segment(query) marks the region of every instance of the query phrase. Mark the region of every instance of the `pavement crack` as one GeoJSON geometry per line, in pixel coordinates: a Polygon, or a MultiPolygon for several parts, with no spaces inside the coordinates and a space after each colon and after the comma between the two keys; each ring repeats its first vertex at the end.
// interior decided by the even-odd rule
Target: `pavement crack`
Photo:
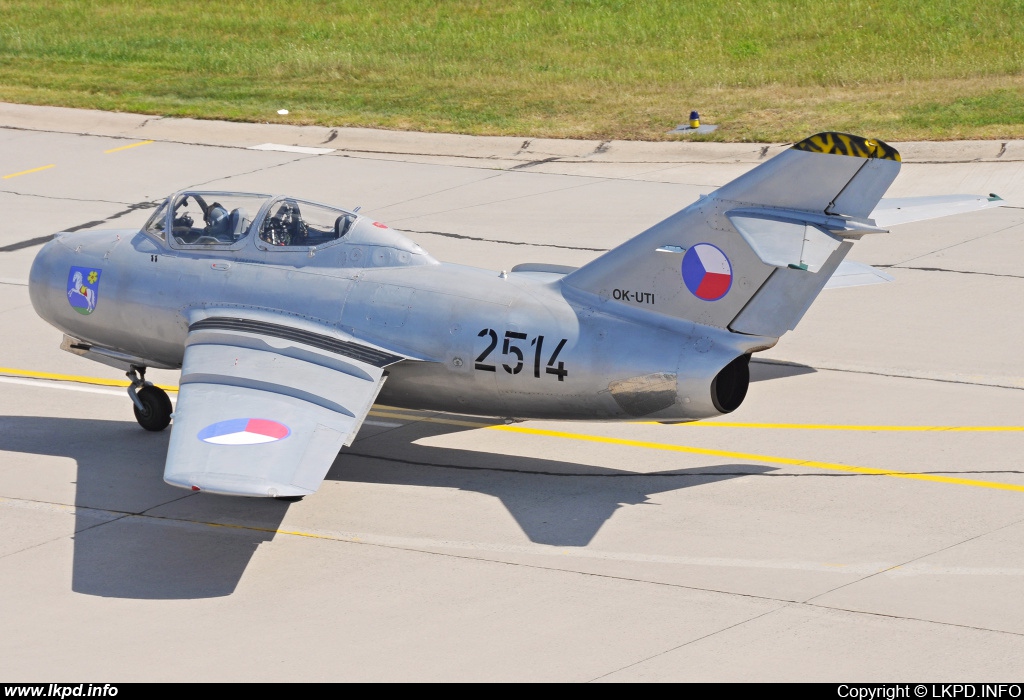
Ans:
{"type": "Polygon", "coordinates": [[[33,238],[0,247],[0,253],[7,252],[11,252],[38,245],[42,245],[53,239],[56,234],[47,235],[33,238]]]}
{"type": "Polygon", "coordinates": [[[0,189],[0,193],[13,195],[23,197],[27,197],[58,201],[82,202],[91,204],[96,203],[124,205],[126,206],[132,204],[129,202],[98,199],[77,198],[71,197],[50,195],[35,193],[29,193],[6,189],[0,189]]]}
{"type": "Polygon", "coordinates": [[[409,234],[419,234],[434,235],[448,238],[520,246],[574,250],[593,252],[605,252],[609,249],[571,246],[552,244],[528,242],[503,240],[472,236],[447,232],[428,230],[407,229],[392,227],[397,231],[409,234]]]}
{"type": "MultiPolygon", "coordinates": [[[[971,381],[938,377],[932,377],[908,374],[903,374],[898,372],[838,367],[831,367],[824,365],[812,367],[815,371],[831,371],[896,378],[957,384],[984,387],[1024,391],[1024,386],[1019,386],[989,382],[971,381]]],[[[756,362],[767,364],[801,367],[809,366],[804,364],[773,360],[757,360],[756,362]]]]}
{"type": "Polygon", "coordinates": [[[997,159],[1002,157],[1005,153],[1007,149],[1008,142],[1002,142],[1000,150],[996,156],[997,159]]]}
{"type": "Polygon", "coordinates": [[[544,159],[536,160],[518,164],[509,168],[509,170],[520,170],[551,162],[560,160],[561,157],[553,156],[544,159]]]}
{"type": "Polygon", "coordinates": [[[966,270],[960,270],[936,267],[911,266],[900,263],[888,264],[875,265],[875,267],[893,269],[902,269],[933,272],[944,272],[960,274],[978,275],[1017,279],[1024,279],[1024,275],[1018,275],[1002,273],[993,273],[980,271],[966,270]]]}
{"type": "Polygon", "coordinates": [[[142,517],[147,517],[160,518],[162,517],[149,514],[153,509],[162,507],[196,496],[198,492],[192,492],[186,491],[181,495],[160,503],[155,504],[141,511],[131,513],[131,515],[142,517]]]}
{"type": "MultiPolygon", "coordinates": [[[[74,232],[99,226],[136,211],[157,207],[157,202],[145,201],[130,205],[125,209],[115,213],[103,219],[90,221],[63,229],[62,232],[74,232]]],[[[56,234],[51,234],[25,240],[4,246],[0,246],[0,252],[11,252],[39,245],[43,245],[53,239],[56,234]]]]}
{"type": "MultiPolygon", "coordinates": [[[[397,464],[464,471],[508,473],[535,476],[545,476],[575,478],[619,479],[626,478],[691,478],[716,477],[770,476],[756,471],[735,471],[677,472],[673,471],[652,473],[636,472],[602,473],[568,472],[520,469],[490,466],[476,466],[440,463],[388,457],[361,452],[345,451],[342,456],[358,457],[397,464]]],[[[787,476],[855,476],[857,475],[815,474],[793,474],[787,476]]]]}

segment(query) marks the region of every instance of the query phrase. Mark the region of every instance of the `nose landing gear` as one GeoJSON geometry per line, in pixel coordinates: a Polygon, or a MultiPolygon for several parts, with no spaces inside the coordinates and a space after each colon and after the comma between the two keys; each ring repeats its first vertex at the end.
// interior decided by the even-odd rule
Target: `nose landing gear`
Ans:
{"type": "Polygon", "coordinates": [[[131,385],[128,389],[128,393],[134,405],[134,414],[140,426],[149,431],[160,432],[169,425],[173,408],[168,395],[160,388],[145,380],[146,366],[131,365],[131,369],[125,374],[131,381],[131,385]]]}

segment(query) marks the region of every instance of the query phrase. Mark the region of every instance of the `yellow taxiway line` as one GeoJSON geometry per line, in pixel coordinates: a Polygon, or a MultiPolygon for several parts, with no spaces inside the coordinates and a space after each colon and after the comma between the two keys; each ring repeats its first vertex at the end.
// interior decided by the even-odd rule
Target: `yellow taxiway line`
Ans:
{"type": "Polygon", "coordinates": [[[43,166],[10,174],[2,176],[2,179],[9,179],[20,176],[33,173],[43,171],[55,167],[55,164],[51,164],[49,165],[43,166]]]}
{"type": "MultiPolygon", "coordinates": [[[[372,416],[452,425],[470,428],[480,428],[521,434],[629,447],[702,455],[747,461],[897,478],[1010,491],[1024,492],[1024,485],[968,479],[950,476],[907,472],[817,461],[694,447],[689,446],[532,428],[516,425],[495,424],[481,420],[464,420],[411,414],[398,409],[382,408],[369,411],[372,416]]],[[[1024,431],[1024,426],[875,426],[767,423],[722,423],[707,422],[695,424],[700,427],[765,428],[803,430],[841,430],[961,432],[970,431],[988,432],[1005,431],[1024,431]]],[[[5,375],[107,386],[128,387],[129,381],[41,372],[0,367],[0,375],[5,375]]],[[[178,391],[176,386],[160,386],[167,391],[178,391]]]]}
{"type": "Polygon", "coordinates": [[[154,143],[155,142],[151,140],[147,140],[109,149],[104,151],[105,154],[108,154],[129,149],[154,143]]]}
{"type": "Polygon", "coordinates": [[[608,444],[736,459],[747,461],[789,465],[854,473],[954,484],[994,489],[1024,492],[1024,485],[1011,484],[929,474],[912,473],[842,464],[729,451],[700,448],[678,445],[546,430],[510,425],[487,426],[492,429],[518,433],[608,444]]]}
{"type": "Polygon", "coordinates": [[[714,421],[697,421],[695,422],[677,424],[681,426],[771,429],[802,430],[830,430],[880,432],[997,432],[1003,431],[1014,432],[1024,432],[1024,426],[920,426],[813,424],[763,423],[749,423],[714,421]]]}
{"type": "MultiPolygon", "coordinates": [[[[56,381],[62,381],[101,386],[128,387],[131,383],[126,380],[107,379],[103,378],[32,371],[0,367],[0,375],[6,375],[56,381]]],[[[156,385],[167,392],[177,392],[179,387],[168,385],[156,385]]]]}

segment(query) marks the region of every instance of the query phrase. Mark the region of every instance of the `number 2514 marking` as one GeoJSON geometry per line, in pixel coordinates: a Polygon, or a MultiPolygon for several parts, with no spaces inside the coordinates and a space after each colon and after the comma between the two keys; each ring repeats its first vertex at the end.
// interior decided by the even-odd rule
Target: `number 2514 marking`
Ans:
{"type": "MultiPolygon", "coordinates": [[[[515,375],[522,373],[526,360],[525,350],[516,343],[528,339],[527,333],[505,331],[502,345],[501,354],[514,360],[514,364],[502,363],[502,367],[507,373],[515,375]]],[[[475,361],[475,370],[495,372],[496,366],[485,361],[497,347],[499,339],[497,331],[490,329],[483,329],[477,335],[482,338],[489,336],[490,340],[488,345],[475,361]]],[[[568,340],[563,338],[559,341],[548,359],[544,368],[546,374],[556,375],[559,381],[563,381],[568,374],[563,361],[556,360],[568,340]]],[[[533,349],[533,376],[538,379],[541,375],[541,367],[543,347],[545,338],[542,334],[530,340],[529,347],[533,349]]]]}

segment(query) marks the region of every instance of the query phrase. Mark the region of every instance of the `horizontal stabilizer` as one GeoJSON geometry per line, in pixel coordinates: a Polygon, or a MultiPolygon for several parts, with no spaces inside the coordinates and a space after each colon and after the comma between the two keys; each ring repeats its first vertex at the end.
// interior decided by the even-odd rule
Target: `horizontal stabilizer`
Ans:
{"type": "Polygon", "coordinates": [[[881,200],[870,216],[880,228],[886,228],[900,224],[937,218],[1006,205],[1005,201],[997,195],[993,194],[986,196],[958,194],[951,195],[903,198],[890,198],[881,200]]]}
{"type": "Polygon", "coordinates": [[[879,284],[893,281],[893,277],[878,269],[864,263],[844,260],[838,267],[825,285],[825,289],[831,289],[879,284]]]}

